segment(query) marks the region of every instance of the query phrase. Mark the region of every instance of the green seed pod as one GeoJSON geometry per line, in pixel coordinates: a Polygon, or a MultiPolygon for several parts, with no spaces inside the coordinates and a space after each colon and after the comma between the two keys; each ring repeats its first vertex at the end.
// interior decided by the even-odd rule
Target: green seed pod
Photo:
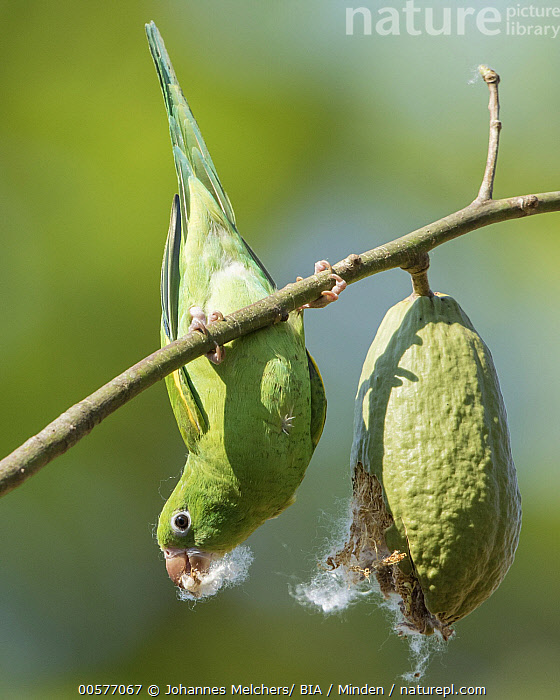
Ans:
{"type": "Polygon", "coordinates": [[[330,559],[331,567],[342,565],[368,576],[374,571],[384,595],[400,594],[400,605],[409,630],[430,634],[437,629],[445,639],[453,632],[449,626],[478,607],[497,588],[512,563],[518,542],[521,520],[521,504],[511,452],[504,404],[490,352],[456,301],[443,294],[410,297],[390,309],[381,324],[364,363],[356,399],[352,463],[354,467],[353,521],[350,539],[343,552],[330,559]]]}

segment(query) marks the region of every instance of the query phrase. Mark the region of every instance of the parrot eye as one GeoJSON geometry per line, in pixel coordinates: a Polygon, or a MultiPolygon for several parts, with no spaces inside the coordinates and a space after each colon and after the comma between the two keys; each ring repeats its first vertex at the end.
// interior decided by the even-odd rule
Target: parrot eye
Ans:
{"type": "Polygon", "coordinates": [[[174,533],[180,535],[185,535],[189,531],[191,524],[191,516],[187,510],[185,510],[174,513],[171,518],[171,527],[174,533]]]}

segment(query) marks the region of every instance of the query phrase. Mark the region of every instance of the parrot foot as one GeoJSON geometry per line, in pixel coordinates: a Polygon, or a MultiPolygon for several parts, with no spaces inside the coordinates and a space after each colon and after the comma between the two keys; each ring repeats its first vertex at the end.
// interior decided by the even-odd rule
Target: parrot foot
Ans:
{"type": "Polygon", "coordinates": [[[346,288],[347,284],[338,274],[334,273],[332,267],[329,262],[325,260],[322,260],[315,263],[314,275],[327,270],[331,272],[329,278],[335,280],[335,284],[332,289],[322,291],[319,299],[304,305],[300,308],[323,308],[328,304],[337,300],[341,292],[346,288]]]}
{"type": "MultiPolygon", "coordinates": [[[[205,313],[201,307],[194,306],[189,309],[192,320],[189,328],[189,332],[197,330],[208,336],[208,330],[207,325],[217,321],[224,320],[223,314],[219,311],[213,311],[207,320],[205,313]]],[[[219,364],[223,361],[225,354],[225,348],[215,343],[215,350],[205,354],[211,362],[215,364],[219,364]]]]}

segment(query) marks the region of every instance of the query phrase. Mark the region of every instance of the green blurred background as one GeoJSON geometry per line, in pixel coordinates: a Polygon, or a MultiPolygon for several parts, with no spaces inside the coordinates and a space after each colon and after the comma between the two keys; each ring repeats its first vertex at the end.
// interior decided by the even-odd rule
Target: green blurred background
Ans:
{"type": "MultiPolygon", "coordinates": [[[[238,217],[239,227],[281,286],[311,271],[317,258],[339,259],[372,248],[466,205],[477,193],[487,150],[487,87],[469,82],[478,63],[488,63],[502,75],[502,139],[495,193],[497,197],[560,189],[558,38],[485,36],[471,28],[465,36],[345,36],[345,1],[157,0],[107,2],[1,2],[0,247],[0,452],[5,455],[57,415],[157,347],[159,332],[159,270],[175,179],[164,108],[144,34],[144,22],[156,20],[238,217]]],[[[334,306],[306,314],[308,345],[321,367],[329,400],[327,427],[293,507],[249,538],[255,559],[246,583],[194,608],[177,600],[152,534],[157,515],[183,465],[185,452],[162,386],[153,387],[95,429],[90,436],[0,502],[0,696],[8,698],[76,697],[79,683],[237,684],[250,682],[390,685],[410,669],[407,644],[392,634],[385,615],[370,601],[328,618],[299,606],[289,593],[296,583],[311,578],[323,543],[334,535],[350,489],[348,460],[355,388],[366,350],[386,309],[409,293],[408,276],[398,269],[353,285],[334,306]]],[[[446,652],[435,655],[423,684],[485,685],[491,698],[557,698],[560,658],[558,467],[558,213],[485,228],[439,248],[432,255],[431,287],[456,296],[491,349],[501,378],[523,498],[524,524],[516,562],[501,587],[486,604],[459,624],[446,652]]],[[[435,19],[445,3],[416,1],[417,8],[434,7],[435,19]]],[[[495,0],[490,4],[503,12],[508,4],[495,0]]]]}

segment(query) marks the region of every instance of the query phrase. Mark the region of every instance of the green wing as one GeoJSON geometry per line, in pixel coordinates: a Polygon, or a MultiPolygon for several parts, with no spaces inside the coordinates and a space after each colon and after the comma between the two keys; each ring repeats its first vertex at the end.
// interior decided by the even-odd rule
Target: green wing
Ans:
{"type": "MultiPolygon", "coordinates": [[[[180,281],[179,260],[181,241],[181,217],[179,197],[175,195],[173,201],[169,229],[165,247],[161,276],[162,332],[162,347],[177,339],[178,315],[178,301],[180,281]]],[[[200,435],[207,430],[208,425],[203,406],[184,366],[165,377],[165,380],[172,407],[181,433],[189,451],[192,451],[200,435]]]]}
{"type": "Polygon", "coordinates": [[[163,330],[167,339],[167,343],[177,339],[178,317],[178,301],[180,281],[179,262],[181,239],[181,218],[179,196],[175,195],[173,200],[168,234],[165,247],[161,273],[161,282],[160,286],[162,309],[162,322],[163,330]]]}
{"type": "Polygon", "coordinates": [[[311,437],[314,447],[317,446],[323,430],[326,418],[327,405],[324,385],[318,368],[314,360],[307,350],[307,355],[310,381],[311,395],[311,422],[310,427],[311,433],[311,437]]]}

